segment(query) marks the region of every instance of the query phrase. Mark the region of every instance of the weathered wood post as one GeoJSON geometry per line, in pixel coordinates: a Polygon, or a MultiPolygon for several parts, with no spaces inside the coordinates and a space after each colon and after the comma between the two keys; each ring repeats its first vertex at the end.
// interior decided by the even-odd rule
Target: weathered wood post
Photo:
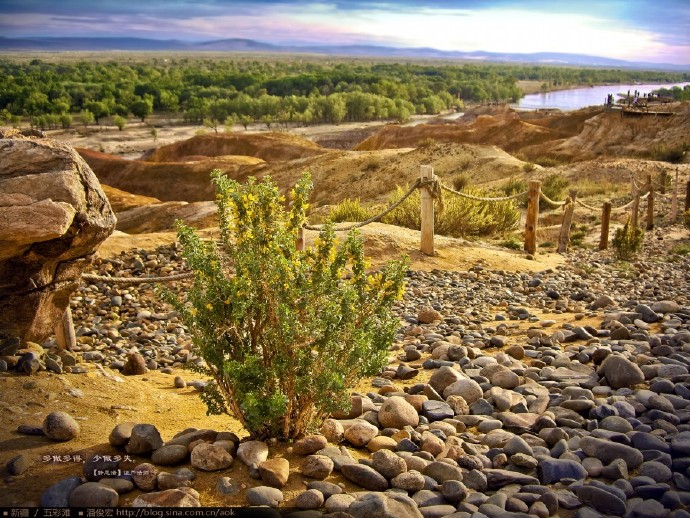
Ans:
{"type": "Polygon", "coordinates": [[[70,306],[68,305],[64,313],[61,321],[57,323],[54,331],[57,344],[59,350],[73,350],[76,345],[76,338],[70,306]]]}
{"type": "Polygon", "coordinates": [[[608,247],[610,220],[612,206],[611,202],[608,201],[603,204],[602,210],[601,223],[601,233],[599,245],[599,250],[606,250],[608,247]]]}
{"type": "Polygon", "coordinates": [[[671,206],[671,224],[675,223],[677,219],[678,207],[678,198],[679,176],[679,171],[676,169],[673,190],[671,206]]]}
{"type": "MultiPolygon", "coordinates": [[[[434,255],[434,199],[430,191],[427,187],[422,187],[420,194],[421,226],[421,252],[430,256],[434,255]]],[[[420,169],[420,177],[422,182],[433,180],[434,175],[432,166],[422,165],[420,169]]]]}
{"type": "Polygon", "coordinates": [[[305,251],[305,247],[304,228],[303,227],[298,230],[298,234],[296,242],[296,250],[299,251],[305,251]]]}
{"type": "Polygon", "coordinates": [[[648,186],[647,209],[646,226],[646,230],[652,230],[654,227],[654,200],[655,196],[654,187],[652,181],[652,176],[651,173],[648,177],[648,186]]]}
{"type": "Polygon", "coordinates": [[[524,250],[528,253],[532,255],[536,253],[537,243],[537,231],[539,207],[539,202],[541,194],[541,182],[539,181],[533,180],[529,182],[528,201],[525,229],[525,235],[524,250]]]}
{"type": "Polygon", "coordinates": [[[639,206],[640,198],[638,190],[636,186],[633,177],[632,193],[633,197],[633,201],[631,209],[631,213],[630,220],[633,228],[638,228],[638,222],[639,206]]]}
{"type": "Polygon", "coordinates": [[[557,253],[566,253],[569,244],[570,232],[574,213],[577,190],[571,190],[569,195],[571,200],[567,203],[566,202],[564,215],[559,235],[557,253]]]}
{"type": "Polygon", "coordinates": [[[686,213],[690,208],[690,181],[687,181],[686,186],[686,192],[684,210],[686,213]]]}

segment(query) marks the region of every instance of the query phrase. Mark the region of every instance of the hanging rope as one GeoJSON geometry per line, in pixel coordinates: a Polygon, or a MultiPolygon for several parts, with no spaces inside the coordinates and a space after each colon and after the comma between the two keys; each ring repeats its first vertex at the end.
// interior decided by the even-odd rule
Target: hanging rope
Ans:
{"type": "Polygon", "coordinates": [[[528,194],[528,191],[524,191],[513,195],[501,197],[482,197],[473,195],[452,189],[444,184],[441,184],[441,188],[446,191],[451,193],[474,201],[485,202],[494,202],[507,201],[517,199],[522,197],[528,194]]]}
{"type": "Polygon", "coordinates": [[[186,273],[176,274],[168,276],[148,277],[116,277],[82,273],[82,279],[92,282],[105,282],[121,284],[137,284],[152,283],[171,282],[195,277],[193,272],[188,272],[186,273]]]}
{"type": "MultiPolygon", "coordinates": [[[[364,221],[347,226],[335,227],[334,230],[338,232],[344,232],[363,227],[371,223],[379,221],[389,213],[403,203],[417,188],[425,187],[439,181],[435,179],[424,181],[418,178],[415,182],[401,198],[392,204],[380,213],[364,221]]],[[[302,227],[308,230],[319,231],[323,229],[324,225],[311,225],[307,224],[302,227]]]]}
{"type": "Polygon", "coordinates": [[[562,201],[560,202],[552,200],[546,196],[543,192],[541,192],[540,197],[540,198],[553,208],[563,207],[566,203],[566,201],[562,201]]]}
{"type": "Polygon", "coordinates": [[[576,198],[576,203],[586,209],[592,211],[597,212],[600,210],[585,203],[578,198],[577,200],[576,198]]]}

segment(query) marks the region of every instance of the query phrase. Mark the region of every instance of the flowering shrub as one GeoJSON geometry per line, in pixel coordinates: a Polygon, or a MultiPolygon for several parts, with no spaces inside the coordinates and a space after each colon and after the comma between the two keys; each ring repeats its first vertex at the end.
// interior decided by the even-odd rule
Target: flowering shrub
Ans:
{"type": "Polygon", "coordinates": [[[624,260],[630,260],[634,258],[641,249],[644,241],[644,231],[640,228],[634,227],[628,219],[623,227],[616,230],[612,244],[614,250],[614,254],[617,259],[624,260]]]}
{"type": "Polygon", "coordinates": [[[191,331],[196,352],[207,362],[200,369],[214,379],[202,395],[210,413],[229,413],[235,416],[254,437],[296,438],[331,412],[348,408],[349,390],[361,377],[377,374],[385,364],[390,344],[399,324],[390,308],[403,293],[405,268],[403,261],[390,262],[373,275],[367,275],[361,239],[353,232],[338,246],[332,225],[326,225],[313,246],[301,251],[296,249],[297,233],[305,222],[311,185],[310,176],[305,173],[291,193],[291,209],[286,211],[276,185],[269,180],[240,184],[214,170],[221,237],[219,244],[201,240],[192,228],[178,222],[178,235],[186,262],[195,275],[191,289],[183,300],[167,294],[191,331]]]}

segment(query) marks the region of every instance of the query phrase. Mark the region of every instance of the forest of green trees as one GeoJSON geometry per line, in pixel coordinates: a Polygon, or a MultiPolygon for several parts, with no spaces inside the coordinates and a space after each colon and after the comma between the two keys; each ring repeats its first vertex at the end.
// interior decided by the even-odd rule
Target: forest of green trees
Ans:
{"type": "Polygon", "coordinates": [[[405,121],[413,114],[433,114],[460,106],[463,102],[516,101],[522,94],[517,84],[519,80],[540,81],[546,89],[552,86],[633,82],[677,82],[690,80],[690,74],[624,70],[590,69],[525,65],[471,64],[415,64],[348,62],[271,61],[182,58],[175,59],[152,58],[140,63],[97,62],[51,63],[37,59],[27,62],[0,59],[0,123],[15,125],[25,120],[42,129],[98,124],[106,118],[122,130],[128,117],[134,116],[143,121],[153,113],[180,117],[188,122],[203,123],[215,129],[219,126],[263,122],[267,125],[295,123],[303,124],[377,120],[405,121]]]}

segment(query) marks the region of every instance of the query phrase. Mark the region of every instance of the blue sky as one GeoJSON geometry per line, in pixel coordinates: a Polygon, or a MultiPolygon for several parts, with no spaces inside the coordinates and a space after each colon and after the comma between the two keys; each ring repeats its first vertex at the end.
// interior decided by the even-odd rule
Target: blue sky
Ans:
{"type": "Polygon", "coordinates": [[[690,0],[531,0],[379,1],[357,0],[353,1],[221,0],[0,0],[0,34],[9,37],[32,36],[126,36],[197,41],[231,38],[247,38],[276,44],[371,44],[410,47],[431,47],[443,50],[509,52],[564,52],[596,55],[629,60],[690,65],[690,0]]]}

